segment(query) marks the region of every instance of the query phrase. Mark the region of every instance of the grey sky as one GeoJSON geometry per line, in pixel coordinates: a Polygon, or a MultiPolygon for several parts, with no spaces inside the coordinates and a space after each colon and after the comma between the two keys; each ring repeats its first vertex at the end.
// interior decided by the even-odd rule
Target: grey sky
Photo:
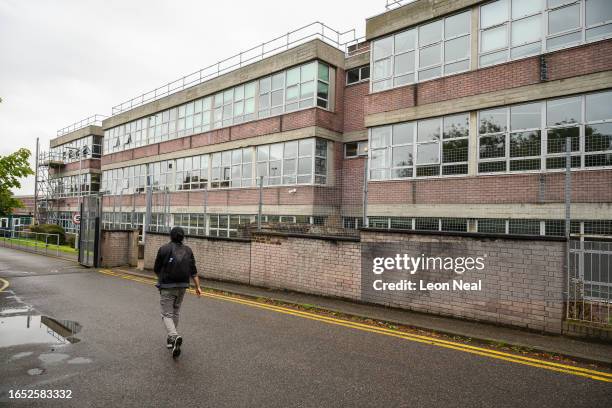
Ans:
{"type": "MultiPolygon", "coordinates": [[[[339,31],[356,28],[359,36],[365,33],[365,18],[384,11],[385,0],[311,0],[307,1],[275,0],[245,1],[172,1],[150,0],[99,1],[87,0],[44,1],[39,0],[0,0],[0,98],[0,155],[5,155],[25,146],[34,152],[36,137],[40,137],[42,150],[48,149],[49,140],[55,136],[57,130],[96,113],[109,115],[112,106],[224,58],[314,21],[320,21],[339,31]]],[[[33,194],[33,177],[24,181],[23,186],[16,194],[33,194]]]]}

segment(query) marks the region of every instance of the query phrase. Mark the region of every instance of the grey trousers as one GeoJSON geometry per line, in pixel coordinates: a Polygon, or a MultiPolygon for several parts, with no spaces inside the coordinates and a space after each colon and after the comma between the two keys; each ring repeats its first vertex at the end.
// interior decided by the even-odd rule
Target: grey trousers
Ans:
{"type": "Polygon", "coordinates": [[[179,318],[180,308],[187,288],[169,288],[165,289],[161,288],[160,291],[161,317],[167,331],[168,337],[177,335],[177,329],[179,322],[179,318]]]}

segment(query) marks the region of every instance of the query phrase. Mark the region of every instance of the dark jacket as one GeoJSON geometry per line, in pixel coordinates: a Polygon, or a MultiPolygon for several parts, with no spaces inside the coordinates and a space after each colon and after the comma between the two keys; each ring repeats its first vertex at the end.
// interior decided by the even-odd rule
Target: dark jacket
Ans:
{"type": "Polygon", "coordinates": [[[189,287],[189,279],[197,274],[195,259],[191,248],[183,244],[184,233],[181,227],[174,227],[171,232],[171,242],[164,245],[159,248],[155,262],[154,270],[158,278],[157,288],[162,288],[189,287]]]}

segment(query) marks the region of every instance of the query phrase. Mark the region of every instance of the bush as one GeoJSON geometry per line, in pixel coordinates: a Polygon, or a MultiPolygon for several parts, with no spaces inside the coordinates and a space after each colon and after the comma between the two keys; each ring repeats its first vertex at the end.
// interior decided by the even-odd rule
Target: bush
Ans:
{"type": "MultiPolygon", "coordinates": [[[[66,235],[64,229],[60,225],[54,224],[41,224],[39,225],[31,226],[29,231],[33,232],[49,234],[59,234],[59,244],[63,246],[66,242],[66,235]]],[[[40,241],[45,242],[45,235],[39,235],[35,238],[40,241]]],[[[55,238],[52,238],[49,243],[51,244],[55,244],[55,238]]]]}
{"type": "Polygon", "coordinates": [[[67,234],[66,237],[66,245],[72,247],[70,248],[75,248],[76,235],[74,234],[67,234]]]}

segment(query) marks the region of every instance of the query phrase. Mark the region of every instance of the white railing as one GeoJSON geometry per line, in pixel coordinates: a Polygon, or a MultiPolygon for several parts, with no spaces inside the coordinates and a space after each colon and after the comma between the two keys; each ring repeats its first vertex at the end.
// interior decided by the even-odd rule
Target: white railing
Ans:
{"type": "Polygon", "coordinates": [[[57,135],[58,137],[75,131],[90,125],[101,126],[103,122],[101,121],[108,117],[105,115],[96,114],[81,120],[72,124],[61,129],[57,130],[57,135]]]}
{"type": "Polygon", "coordinates": [[[59,234],[40,233],[27,231],[7,229],[0,229],[0,246],[23,250],[40,254],[60,256],[60,238],[59,234]]]}
{"type": "Polygon", "coordinates": [[[400,7],[408,3],[415,1],[416,0],[387,0],[386,2],[385,9],[388,10],[392,10],[400,7]]]}
{"type": "Polygon", "coordinates": [[[320,22],[314,22],[283,35],[246,50],[161,86],[112,107],[112,116],[159,99],[174,93],[199,84],[231,71],[235,70],[314,39],[319,39],[347,53],[349,48],[357,44],[362,39],[357,37],[354,29],[343,32],[338,31],[320,22]]]}

